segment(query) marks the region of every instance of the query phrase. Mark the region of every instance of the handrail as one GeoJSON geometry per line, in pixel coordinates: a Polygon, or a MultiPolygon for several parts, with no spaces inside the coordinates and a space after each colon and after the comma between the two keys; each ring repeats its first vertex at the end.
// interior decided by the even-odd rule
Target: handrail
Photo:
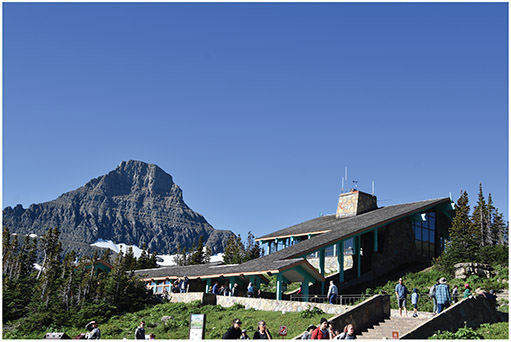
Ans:
{"type": "MultiPolygon", "coordinates": [[[[362,301],[373,296],[368,294],[351,294],[347,295],[343,293],[342,295],[338,295],[334,303],[334,304],[345,305],[353,305],[357,304],[362,301]]],[[[325,295],[311,295],[295,294],[290,296],[290,301],[298,301],[305,302],[303,301],[314,303],[324,303],[329,304],[329,298],[325,295]]]]}

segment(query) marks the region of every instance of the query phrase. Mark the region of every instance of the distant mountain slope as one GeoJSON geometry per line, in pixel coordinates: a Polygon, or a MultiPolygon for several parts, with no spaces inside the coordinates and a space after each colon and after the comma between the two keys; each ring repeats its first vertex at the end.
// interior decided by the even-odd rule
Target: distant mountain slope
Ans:
{"type": "Polygon", "coordinates": [[[163,254],[171,254],[179,244],[190,247],[203,235],[205,243],[216,253],[221,252],[232,232],[223,230],[215,230],[202,215],[195,212],[186,205],[182,197],[182,190],[173,181],[172,177],[156,165],[137,161],[123,162],[114,170],[103,176],[93,179],[80,188],[63,194],[55,200],[39,204],[34,204],[25,210],[20,204],[13,208],[8,207],[3,210],[3,224],[12,232],[22,234],[34,233],[42,236],[49,228],[58,227],[61,232],[61,238],[66,250],[72,248],[84,252],[92,251],[87,246],[100,239],[140,246],[144,243],[153,251],[163,254]]]}

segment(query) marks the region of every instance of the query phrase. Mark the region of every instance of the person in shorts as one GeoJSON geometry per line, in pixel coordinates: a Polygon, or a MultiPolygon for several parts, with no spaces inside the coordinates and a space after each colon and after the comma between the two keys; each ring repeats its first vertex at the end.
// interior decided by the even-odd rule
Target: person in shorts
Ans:
{"type": "Polygon", "coordinates": [[[399,283],[396,285],[395,290],[396,296],[398,301],[399,313],[401,317],[402,315],[402,309],[404,308],[405,317],[407,316],[406,301],[406,297],[409,292],[406,287],[403,283],[403,279],[399,277],[399,283]]]}

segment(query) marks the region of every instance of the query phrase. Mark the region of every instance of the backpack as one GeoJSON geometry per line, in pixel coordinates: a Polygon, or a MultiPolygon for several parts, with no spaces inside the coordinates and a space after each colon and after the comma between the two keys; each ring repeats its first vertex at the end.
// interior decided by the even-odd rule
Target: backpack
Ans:
{"type": "Polygon", "coordinates": [[[429,290],[429,297],[433,298],[434,296],[435,298],[436,292],[436,285],[433,285],[429,290]]]}

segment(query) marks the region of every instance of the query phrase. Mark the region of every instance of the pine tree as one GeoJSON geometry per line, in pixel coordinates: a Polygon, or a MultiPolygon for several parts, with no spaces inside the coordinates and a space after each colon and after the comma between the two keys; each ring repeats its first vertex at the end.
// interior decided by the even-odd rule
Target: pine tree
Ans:
{"type": "Polygon", "coordinates": [[[144,243],[143,242],[141,254],[136,263],[136,269],[145,269],[150,268],[150,262],[148,252],[146,249],[146,244],[144,243]]]}
{"type": "Polygon", "coordinates": [[[447,245],[446,249],[440,257],[437,262],[441,269],[446,272],[452,273],[453,271],[452,266],[456,263],[477,260],[480,244],[479,227],[473,224],[469,215],[470,209],[468,195],[466,191],[462,191],[460,197],[457,202],[455,208],[455,216],[449,229],[450,242],[447,245]]]}
{"type": "Polygon", "coordinates": [[[482,183],[480,183],[479,188],[478,201],[473,211],[472,218],[473,225],[477,227],[479,240],[479,245],[483,246],[487,245],[489,226],[488,218],[489,216],[488,207],[485,200],[482,187],[482,183]]]}
{"type": "Polygon", "coordinates": [[[123,267],[128,271],[132,271],[136,269],[137,261],[133,251],[133,249],[130,245],[127,250],[124,256],[123,261],[123,267]]]}
{"type": "Polygon", "coordinates": [[[201,235],[198,242],[197,246],[194,250],[191,256],[191,264],[203,264],[204,262],[204,247],[203,236],[201,235]]]}
{"type": "Polygon", "coordinates": [[[210,263],[212,254],[212,251],[210,247],[208,246],[206,246],[206,251],[204,257],[204,262],[205,264],[210,263]]]}
{"type": "Polygon", "coordinates": [[[62,273],[62,260],[61,256],[62,250],[62,246],[59,240],[60,233],[58,228],[50,228],[46,234],[41,238],[41,242],[45,257],[43,263],[41,270],[39,282],[39,294],[41,302],[44,303],[44,307],[48,309],[50,301],[54,301],[59,290],[59,279],[62,273]]]}

